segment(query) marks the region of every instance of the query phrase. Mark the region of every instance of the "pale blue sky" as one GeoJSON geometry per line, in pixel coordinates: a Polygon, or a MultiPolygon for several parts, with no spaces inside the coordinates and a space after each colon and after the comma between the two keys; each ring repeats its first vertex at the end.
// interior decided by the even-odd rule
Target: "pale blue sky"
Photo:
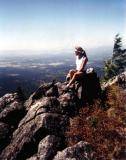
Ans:
{"type": "Polygon", "coordinates": [[[126,44],[125,39],[126,41],[126,19],[125,21],[126,13],[126,0],[0,0],[0,50],[20,50],[24,49],[37,50],[51,50],[70,49],[77,45],[80,45],[84,47],[90,48],[102,46],[109,46],[113,45],[115,34],[120,33],[124,41],[124,45],[126,44]]]}

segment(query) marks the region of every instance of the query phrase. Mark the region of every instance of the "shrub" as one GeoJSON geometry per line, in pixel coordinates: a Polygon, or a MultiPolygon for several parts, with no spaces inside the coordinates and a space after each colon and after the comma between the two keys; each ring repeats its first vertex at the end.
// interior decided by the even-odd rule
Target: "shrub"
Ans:
{"type": "Polygon", "coordinates": [[[110,59],[106,61],[105,60],[104,74],[104,78],[105,80],[109,80],[111,78],[115,76],[119,73],[119,66],[113,63],[111,59],[110,59]]]}
{"type": "Polygon", "coordinates": [[[73,145],[81,140],[91,143],[94,147],[95,149],[96,159],[101,160],[107,160],[112,159],[112,157],[115,153],[116,152],[117,153],[120,148],[124,148],[124,138],[125,130],[124,132],[125,126],[125,108],[126,101],[125,99],[126,93],[121,90],[118,86],[114,86],[109,88],[106,90],[107,97],[106,104],[108,108],[106,111],[101,109],[102,108],[100,102],[101,101],[96,101],[94,105],[91,107],[86,106],[80,109],[79,115],[70,120],[70,125],[66,133],[66,137],[68,146],[69,146],[73,145]]]}

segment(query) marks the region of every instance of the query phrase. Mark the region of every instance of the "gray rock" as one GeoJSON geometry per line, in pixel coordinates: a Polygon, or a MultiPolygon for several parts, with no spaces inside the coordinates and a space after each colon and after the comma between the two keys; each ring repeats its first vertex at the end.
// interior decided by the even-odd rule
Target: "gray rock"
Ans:
{"type": "Polygon", "coordinates": [[[71,147],[69,147],[65,149],[62,151],[58,152],[56,156],[55,156],[53,160],[93,160],[95,159],[93,153],[93,148],[90,144],[86,142],[81,141],[75,145],[71,147]]]}
{"type": "Polygon", "coordinates": [[[24,159],[28,157],[34,153],[37,147],[38,142],[46,136],[44,135],[52,134],[58,136],[64,135],[65,130],[67,125],[67,122],[68,120],[66,116],[64,116],[57,114],[47,113],[43,113],[45,114],[41,114],[37,115],[32,119],[26,123],[22,125],[19,125],[19,128],[13,133],[13,137],[9,145],[3,150],[1,156],[0,154],[0,159],[2,160],[6,159],[11,160],[18,159],[16,160],[23,159],[24,159]],[[30,146],[30,150],[29,148],[30,146]]]}
{"type": "Polygon", "coordinates": [[[46,96],[53,96],[58,97],[59,95],[58,89],[57,85],[54,85],[53,87],[49,89],[46,93],[46,96]]]}
{"type": "Polygon", "coordinates": [[[34,119],[35,116],[43,113],[61,113],[60,105],[59,102],[56,97],[44,97],[40,99],[35,102],[34,103],[34,104],[30,106],[26,116],[25,117],[22,121],[21,120],[20,126],[25,123],[26,123],[31,120],[34,119]]]}
{"type": "Polygon", "coordinates": [[[6,106],[6,102],[4,98],[2,96],[0,99],[0,113],[6,106]]]}
{"type": "Polygon", "coordinates": [[[50,83],[46,83],[40,86],[29,98],[25,103],[25,107],[27,108],[27,111],[31,105],[37,100],[42,98],[42,97],[46,96],[46,92],[51,89],[54,85],[54,83],[52,82],[50,83]]]}
{"type": "MultiPolygon", "coordinates": [[[[65,83],[59,83],[55,84],[53,83],[42,84],[37,91],[33,93],[30,97],[25,103],[24,106],[22,102],[18,101],[18,96],[16,100],[16,95],[8,94],[2,99],[0,99],[0,121],[9,124],[11,126],[16,126],[16,130],[14,131],[10,142],[8,146],[4,146],[0,156],[0,160],[23,160],[29,158],[29,160],[39,160],[37,159],[48,160],[53,159],[54,155],[56,160],[74,159],[81,160],[91,160],[93,151],[91,145],[84,142],[80,142],[74,146],[67,148],[61,152],[56,152],[64,148],[61,148],[64,143],[64,138],[65,132],[69,122],[69,118],[71,114],[75,113],[76,110],[79,105],[79,100],[76,91],[72,88],[67,89],[65,83]],[[21,120],[22,111],[27,110],[27,113],[23,119],[21,120]]],[[[5,138],[3,135],[4,132],[0,132],[4,140],[8,134],[8,126],[5,124],[3,124],[5,131],[5,138]]]]}
{"type": "Polygon", "coordinates": [[[38,160],[37,157],[37,155],[35,155],[31,157],[25,160],[38,160]]]}
{"type": "Polygon", "coordinates": [[[62,113],[66,114],[66,113],[70,115],[74,115],[74,113],[79,109],[78,105],[79,107],[79,98],[76,96],[78,95],[73,92],[67,92],[69,93],[65,93],[60,96],[59,97],[58,99],[60,103],[60,108],[62,109],[62,113]]]}
{"type": "Polygon", "coordinates": [[[2,97],[0,99],[0,112],[3,111],[4,108],[6,108],[6,104],[7,105],[13,102],[18,99],[18,97],[17,93],[14,93],[10,94],[6,94],[2,97]]]}
{"type": "Polygon", "coordinates": [[[56,85],[58,87],[58,91],[59,95],[63,95],[61,94],[66,93],[66,84],[65,83],[57,82],[56,85]]]}
{"type": "Polygon", "coordinates": [[[54,156],[60,148],[61,144],[61,138],[59,137],[57,137],[53,135],[48,135],[48,136],[44,138],[44,139],[40,141],[38,148],[38,150],[37,154],[26,160],[48,160],[52,158],[53,156],[54,158],[54,156]]]}
{"type": "Polygon", "coordinates": [[[25,113],[25,109],[22,103],[17,101],[15,101],[7,105],[6,106],[0,114],[0,121],[1,121],[10,125],[12,125],[16,126],[23,117],[24,117],[25,113]]]}
{"type": "Polygon", "coordinates": [[[14,94],[6,94],[2,97],[0,99],[0,151],[4,149],[8,143],[9,143],[12,136],[13,131],[15,130],[20,120],[24,117],[25,113],[25,109],[23,105],[23,100],[22,103],[17,93],[12,93],[14,94]]]}
{"type": "Polygon", "coordinates": [[[126,77],[126,71],[123,72],[119,74],[120,75],[114,76],[114,77],[110,79],[106,82],[102,84],[102,89],[104,89],[104,90],[109,87],[113,85],[118,84],[119,77],[121,77],[121,75],[124,75],[125,79],[126,77]]]}

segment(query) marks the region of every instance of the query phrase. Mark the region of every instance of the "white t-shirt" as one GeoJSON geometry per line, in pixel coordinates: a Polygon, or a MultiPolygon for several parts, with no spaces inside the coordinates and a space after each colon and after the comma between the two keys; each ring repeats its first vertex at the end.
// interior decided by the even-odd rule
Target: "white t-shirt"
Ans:
{"type": "MultiPolygon", "coordinates": [[[[87,57],[83,56],[79,59],[77,55],[76,57],[76,70],[79,70],[81,66],[82,62],[82,61],[87,57]]],[[[84,70],[84,69],[83,68],[83,70],[84,70]]]]}

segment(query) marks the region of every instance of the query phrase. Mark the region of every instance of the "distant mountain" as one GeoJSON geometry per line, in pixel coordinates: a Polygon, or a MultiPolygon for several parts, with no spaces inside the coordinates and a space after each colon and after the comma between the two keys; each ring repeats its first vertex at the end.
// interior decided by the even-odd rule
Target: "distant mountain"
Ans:
{"type": "MultiPolygon", "coordinates": [[[[0,51],[0,56],[3,57],[36,57],[41,56],[45,58],[60,56],[63,57],[69,57],[73,58],[74,54],[74,48],[72,49],[68,49],[54,50],[50,51],[44,50],[10,50],[0,51]]],[[[112,55],[112,51],[113,47],[111,46],[100,46],[102,47],[88,48],[84,47],[86,48],[84,48],[87,53],[87,54],[90,58],[93,57],[93,58],[96,57],[98,58],[100,55],[100,58],[105,57],[111,56],[112,55]]]]}

